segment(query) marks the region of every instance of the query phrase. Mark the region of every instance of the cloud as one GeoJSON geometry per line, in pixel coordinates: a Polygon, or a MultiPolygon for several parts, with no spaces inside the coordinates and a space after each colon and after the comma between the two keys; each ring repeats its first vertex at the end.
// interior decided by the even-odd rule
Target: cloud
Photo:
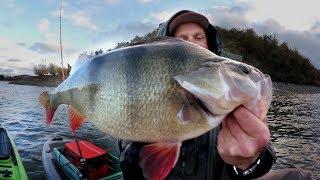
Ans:
{"type": "Polygon", "coordinates": [[[304,56],[309,58],[312,64],[316,67],[320,69],[320,55],[319,51],[320,43],[320,37],[315,34],[311,33],[307,31],[296,31],[288,30],[290,31],[285,31],[281,33],[279,33],[279,39],[285,42],[288,42],[288,44],[297,49],[304,56]]]}
{"type": "Polygon", "coordinates": [[[21,62],[23,60],[12,58],[14,59],[9,59],[6,61],[11,62],[21,62]]]}
{"type": "Polygon", "coordinates": [[[106,3],[110,5],[118,4],[120,1],[121,0],[105,0],[106,3]]]}
{"type": "Polygon", "coordinates": [[[0,26],[2,27],[9,28],[13,25],[7,21],[0,21],[0,26]]]}
{"type": "Polygon", "coordinates": [[[204,14],[206,14],[210,22],[211,22],[215,25],[225,28],[230,29],[234,27],[237,28],[245,28],[249,26],[250,22],[245,18],[245,14],[248,9],[250,9],[251,8],[243,5],[235,5],[237,6],[229,7],[221,6],[217,6],[204,10],[204,14]]]}
{"type": "Polygon", "coordinates": [[[319,39],[320,37],[320,20],[316,22],[311,26],[310,31],[315,34],[319,39]]]}
{"type": "Polygon", "coordinates": [[[266,21],[262,22],[252,23],[251,25],[255,30],[257,32],[260,34],[267,34],[278,33],[286,31],[285,27],[280,24],[276,20],[272,19],[267,19],[266,21]]]}
{"type": "Polygon", "coordinates": [[[150,22],[131,22],[127,24],[121,24],[119,25],[115,28],[113,30],[102,33],[102,37],[106,38],[106,39],[110,38],[114,41],[116,42],[127,41],[131,39],[129,38],[132,38],[137,35],[144,35],[147,33],[152,31],[156,26],[150,22]]]}
{"type": "Polygon", "coordinates": [[[157,22],[161,22],[159,23],[167,21],[171,16],[177,12],[178,11],[172,10],[168,11],[163,11],[151,14],[151,16],[157,20],[157,22]]]}
{"type": "Polygon", "coordinates": [[[97,27],[93,22],[90,16],[84,12],[80,11],[78,11],[74,13],[69,16],[67,16],[67,20],[68,18],[72,23],[74,25],[79,27],[83,27],[93,30],[97,30],[97,27]]]}
{"type": "Polygon", "coordinates": [[[143,4],[148,3],[155,1],[156,0],[138,0],[138,2],[143,4]]]}
{"type": "MultiPolygon", "coordinates": [[[[1,67],[0,74],[4,71],[9,75],[12,74],[28,74],[33,75],[33,67],[38,64],[50,64],[48,63],[60,64],[60,57],[59,44],[56,42],[45,41],[43,42],[37,42],[31,45],[32,49],[28,46],[24,45],[22,47],[20,43],[13,42],[11,39],[4,37],[0,37],[0,69],[1,67]],[[15,71],[10,71],[11,68],[15,71]]],[[[75,49],[70,49],[67,43],[64,46],[64,58],[66,63],[70,63],[71,59],[76,57],[72,53],[78,54],[75,49]]]]}
{"type": "Polygon", "coordinates": [[[24,43],[16,43],[17,45],[23,47],[27,45],[24,43]]]}
{"type": "Polygon", "coordinates": [[[20,75],[24,74],[29,75],[33,75],[33,69],[31,68],[23,68],[22,66],[22,68],[3,66],[0,65],[0,76],[1,74],[4,75],[20,75]]]}
{"type": "Polygon", "coordinates": [[[271,18],[277,20],[280,24],[284,26],[289,30],[296,30],[300,31],[309,30],[311,26],[315,20],[320,18],[319,9],[319,1],[317,0],[300,1],[284,0],[279,1],[277,0],[269,0],[267,1],[251,1],[250,3],[252,7],[246,14],[246,18],[251,20],[253,22],[261,22],[271,18]]]}
{"type": "MultiPolygon", "coordinates": [[[[70,13],[65,13],[64,9],[63,11],[62,9],[62,18],[69,20],[73,26],[90,29],[94,31],[98,30],[97,29],[97,27],[93,21],[90,16],[87,12],[78,10],[74,12],[70,13]]],[[[50,13],[52,14],[50,15],[58,17],[60,12],[59,11],[55,11],[50,13]]]]}
{"type": "Polygon", "coordinates": [[[49,43],[35,42],[37,43],[33,43],[29,49],[36,52],[43,54],[50,53],[55,53],[59,51],[59,46],[57,45],[47,44],[49,43]]]}
{"type": "MultiPolygon", "coordinates": [[[[60,45],[55,42],[54,43],[46,42],[34,42],[29,48],[29,50],[31,50],[35,52],[37,52],[41,54],[54,53],[60,53],[60,45]]],[[[63,52],[67,55],[72,54],[70,53],[74,53],[78,50],[72,49],[74,48],[69,48],[69,47],[66,43],[64,46],[63,52]]]]}
{"type": "Polygon", "coordinates": [[[287,42],[290,47],[298,50],[303,56],[307,57],[310,61],[315,67],[320,68],[320,54],[318,49],[320,46],[320,36],[319,36],[317,27],[318,25],[317,23],[312,26],[310,30],[301,31],[295,30],[289,30],[284,27],[286,26],[280,25],[280,23],[273,19],[269,19],[261,23],[252,23],[252,26],[258,34],[262,35],[263,34],[275,34],[280,41],[281,42],[287,42]]]}
{"type": "Polygon", "coordinates": [[[1,67],[0,65],[0,76],[1,74],[4,75],[10,75],[15,74],[14,71],[15,73],[15,69],[13,68],[5,67],[1,67]]]}
{"type": "Polygon", "coordinates": [[[16,4],[15,0],[5,0],[5,4],[8,8],[12,9],[15,14],[19,15],[25,12],[25,9],[21,7],[16,4]]]}
{"type": "MultiPolygon", "coordinates": [[[[320,54],[318,49],[320,46],[320,16],[319,20],[312,24],[308,25],[309,29],[301,30],[301,28],[294,29],[293,25],[281,23],[283,17],[278,17],[280,18],[265,15],[265,17],[260,19],[258,18],[252,18],[253,16],[252,11],[257,12],[255,4],[249,5],[245,3],[240,4],[236,4],[232,7],[217,6],[205,9],[203,12],[213,24],[227,29],[234,28],[244,29],[247,28],[253,28],[257,34],[261,35],[266,34],[271,34],[276,35],[280,42],[287,42],[291,48],[295,48],[303,55],[308,58],[315,67],[320,68],[320,54]]],[[[286,14],[292,10],[283,12],[282,13],[286,14]]],[[[288,17],[292,14],[287,14],[288,17]]],[[[264,8],[268,9],[268,6],[264,8]]]]}
{"type": "Polygon", "coordinates": [[[54,0],[46,0],[47,3],[51,5],[52,3],[53,5],[54,0]]]}
{"type": "Polygon", "coordinates": [[[44,32],[48,31],[49,27],[49,23],[48,19],[44,18],[42,19],[41,19],[39,23],[38,22],[37,27],[40,32],[44,32]]]}

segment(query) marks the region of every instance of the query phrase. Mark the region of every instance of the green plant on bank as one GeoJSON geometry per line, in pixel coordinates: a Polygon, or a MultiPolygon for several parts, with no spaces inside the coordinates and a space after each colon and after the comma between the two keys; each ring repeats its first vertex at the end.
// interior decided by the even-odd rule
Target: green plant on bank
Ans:
{"type": "Polygon", "coordinates": [[[58,66],[52,63],[50,63],[48,68],[49,70],[49,74],[53,75],[51,76],[56,76],[57,75],[61,72],[61,68],[58,66]]]}
{"type": "MultiPolygon", "coordinates": [[[[54,76],[62,76],[62,68],[59,66],[52,63],[48,64],[50,65],[40,64],[36,65],[33,69],[35,74],[39,76],[49,75],[54,76]]],[[[103,53],[103,51],[102,49],[98,49],[98,50],[90,52],[91,53],[84,52],[79,55],[79,59],[86,59],[99,55],[103,53]]],[[[64,74],[68,76],[70,72],[72,67],[68,64],[67,63],[67,68],[64,68],[64,74]]]]}
{"type": "Polygon", "coordinates": [[[47,66],[43,64],[38,64],[40,65],[36,65],[33,69],[35,74],[39,76],[41,76],[45,75],[49,73],[49,68],[47,68],[47,66]]]}
{"type": "MultiPolygon", "coordinates": [[[[54,76],[62,76],[62,69],[61,67],[56,65],[52,63],[48,64],[50,65],[40,64],[36,65],[33,69],[34,69],[34,73],[39,76],[49,75],[54,76]]],[[[68,66],[67,68],[63,68],[65,74],[68,75],[71,69],[71,67],[68,63],[67,66],[68,66]]]]}

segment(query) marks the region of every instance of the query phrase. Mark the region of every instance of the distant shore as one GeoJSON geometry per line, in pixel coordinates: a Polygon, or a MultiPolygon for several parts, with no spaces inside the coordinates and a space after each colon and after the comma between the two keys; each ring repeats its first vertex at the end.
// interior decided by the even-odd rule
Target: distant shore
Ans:
{"type": "MultiPolygon", "coordinates": [[[[55,87],[59,85],[62,81],[62,77],[60,76],[52,76],[48,75],[42,76],[36,76],[20,75],[18,76],[8,77],[4,78],[0,78],[0,81],[9,81],[9,84],[27,85],[36,86],[44,86],[55,87]]],[[[274,91],[284,91],[292,93],[302,93],[311,94],[320,93],[320,87],[315,86],[311,85],[304,85],[294,84],[282,82],[273,82],[273,87],[274,91]]]]}
{"type": "Polygon", "coordinates": [[[36,86],[44,86],[55,87],[59,85],[62,81],[62,77],[60,76],[53,76],[49,75],[39,76],[20,75],[18,76],[9,77],[1,78],[0,80],[5,81],[9,81],[9,84],[25,85],[36,86]]]}
{"type": "Polygon", "coordinates": [[[292,93],[303,94],[319,94],[320,92],[320,87],[311,85],[305,85],[295,84],[280,82],[273,82],[273,88],[274,92],[281,91],[292,93]]]}

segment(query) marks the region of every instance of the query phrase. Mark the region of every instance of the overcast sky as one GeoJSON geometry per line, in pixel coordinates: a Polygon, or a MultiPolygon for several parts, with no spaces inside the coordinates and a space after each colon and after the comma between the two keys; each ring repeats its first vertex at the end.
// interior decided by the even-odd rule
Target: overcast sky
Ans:
{"type": "MultiPolygon", "coordinates": [[[[293,1],[289,0],[222,0],[210,0],[204,1],[190,0],[96,0],[63,0],[63,15],[62,19],[63,33],[62,39],[64,47],[64,58],[67,63],[73,64],[81,52],[101,49],[106,50],[115,46],[117,42],[128,41],[136,35],[143,35],[151,31],[177,11],[187,9],[202,13],[207,16],[212,24],[229,29],[234,27],[239,28],[253,28],[259,34],[275,34],[281,42],[287,42],[292,48],[296,48],[300,53],[309,58],[316,67],[320,69],[320,15],[319,11],[320,1],[316,0],[293,1]]],[[[60,0],[30,0],[26,1],[10,0],[0,0],[0,74],[33,74],[32,68],[36,65],[42,63],[54,63],[59,64],[59,14],[60,0]]]]}

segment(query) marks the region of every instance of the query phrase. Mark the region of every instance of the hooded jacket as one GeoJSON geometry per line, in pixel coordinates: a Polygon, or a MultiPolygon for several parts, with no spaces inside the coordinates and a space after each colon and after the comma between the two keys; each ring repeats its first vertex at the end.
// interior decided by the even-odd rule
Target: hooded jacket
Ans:
{"type": "MultiPolygon", "coordinates": [[[[205,30],[209,50],[218,55],[220,55],[223,49],[223,41],[221,36],[216,29],[212,24],[209,24],[208,28],[206,29],[205,30]]],[[[178,16],[184,13],[191,12],[193,11],[185,10],[181,10],[172,16],[168,21],[163,23],[159,25],[159,29],[158,34],[159,37],[170,36],[169,31],[169,25],[172,21],[174,19],[178,16]]]]}
{"type": "MultiPolygon", "coordinates": [[[[256,165],[252,172],[245,176],[235,171],[233,166],[225,163],[220,156],[217,149],[217,138],[221,128],[220,125],[207,133],[196,138],[185,141],[183,141],[180,149],[180,153],[178,161],[176,165],[169,174],[166,179],[200,180],[213,180],[244,179],[250,179],[259,177],[267,173],[271,168],[276,159],[275,152],[270,143],[268,145],[261,153],[258,158],[260,164],[253,163],[252,166],[256,165]]],[[[125,150],[121,154],[120,163],[123,173],[124,179],[143,179],[142,171],[139,165],[139,154],[141,149],[146,143],[132,142],[127,145],[125,150]]],[[[223,42],[220,35],[211,23],[205,31],[209,50],[216,54],[220,55],[223,48],[223,42]]],[[[159,25],[158,36],[170,36],[169,33],[168,27],[170,23],[174,18],[183,13],[191,12],[187,10],[182,10],[173,15],[168,21],[159,25]]]]}

